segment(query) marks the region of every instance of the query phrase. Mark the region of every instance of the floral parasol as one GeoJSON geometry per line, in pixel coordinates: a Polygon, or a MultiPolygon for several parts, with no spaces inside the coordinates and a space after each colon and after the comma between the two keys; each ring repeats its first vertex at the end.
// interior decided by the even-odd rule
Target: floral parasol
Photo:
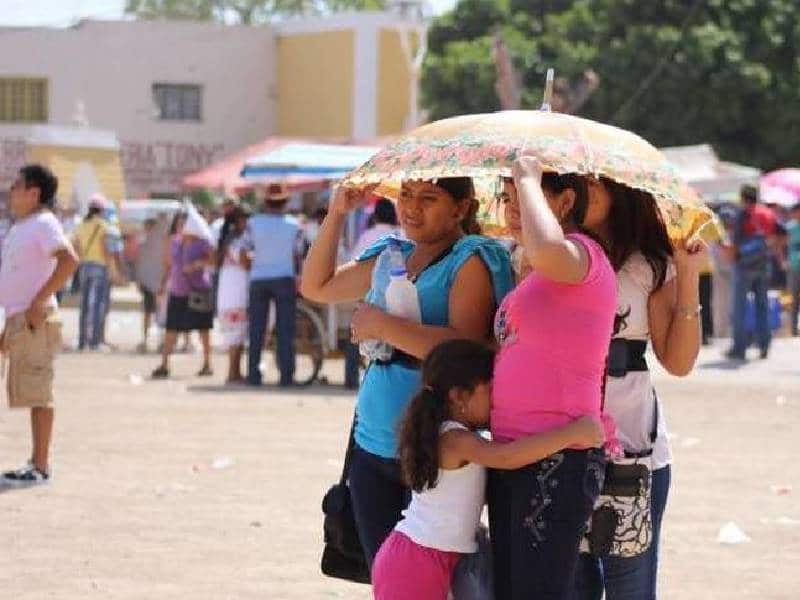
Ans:
{"type": "MultiPolygon", "coordinates": [[[[679,176],[661,152],[636,134],[619,128],[570,115],[545,111],[503,111],[494,113],[459,116],[434,122],[418,128],[382,150],[344,178],[342,184],[357,186],[378,183],[394,187],[401,180],[433,180],[444,177],[467,176],[477,180],[511,175],[511,166],[520,151],[533,152],[546,169],[562,173],[604,176],[633,188],[650,192],[656,199],[673,240],[696,234],[713,215],[699,197],[679,176]]],[[[490,224],[495,223],[496,212],[489,202],[482,201],[481,218],[490,224]]]]}

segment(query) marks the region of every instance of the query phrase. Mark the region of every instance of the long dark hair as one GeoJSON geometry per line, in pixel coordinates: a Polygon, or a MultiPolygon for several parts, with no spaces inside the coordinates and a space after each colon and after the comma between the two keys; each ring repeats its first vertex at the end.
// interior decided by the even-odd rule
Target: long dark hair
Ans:
{"type": "Polygon", "coordinates": [[[595,241],[611,259],[607,245],[601,238],[584,226],[584,222],[588,211],[589,199],[589,190],[586,176],[573,173],[563,174],[552,172],[544,172],[542,176],[541,185],[543,189],[555,194],[559,194],[567,189],[572,189],[575,194],[575,201],[567,217],[569,221],[577,231],[595,241]]]}
{"type": "Polygon", "coordinates": [[[174,214],[170,227],[169,232],[171,236],[176,234],[177,232],[179,222],[183,219],[185,220],[187,213],[183,211],[179,211],[174,214]]]}
{"type": "Polygon", "coordinates": [[[448,192],[456,202],[466,201],[470,203],[468,212],[461,224],[465,233],[469,235],[479,235],[481,232],[481,228],[477,220],[477,216],[479,208],[479,204],[475,196],[475,191],[472,179],[468,177],[450,177],[438,179],[435,184],[448,192]]]}
{"type": "Polygon", "coordinates": [[[608,191],[611,198],[611,207],[608,217],[609,229],[608,252],[611,263],[615,271],[619,271],[634,253],[640,251],[652,269],[654,290],[663,286],[666,276],[669,261],[673,254],[672,246],[664,223],[658,210],[655,199],[647,192],[631,188],[602,176],[601,181],[608,191]]]}
{"type": "Polygon", "coordinates": [[[398,221],[394,203],[390,200],[385,198],[381,198],[376,202],[372,218],[372,224],[384,224],[394,226],[398,226],[398,221]]]}
{"type": "Polygon", "coordinates": [[[422,365],[422,388],[412,400],[406,411],[399,430],[399,452],[400,464],[404,480],[411,489],[418,492],[435,487],[438,479],[439,469],[440,429],[443,422],[449,418],[448,395],[451,389],[473,391],[479,384],[489,382],[493,376],[494,352],[485,345],[469,340],[451,340],[434,347],[422,365]]]}
{"type": "Polygon", "coordinates": [[[564,174],[560,174],[552,172],[546,172],[542,174],[541,185],[543,189],[558,194],[568,189],[572,189],[575,193],[575,200],[572,208],[568,216],[572,224],[577,228],[582,228],[588,208],[588,185],[585,177],[574,173],[564,174]]]}

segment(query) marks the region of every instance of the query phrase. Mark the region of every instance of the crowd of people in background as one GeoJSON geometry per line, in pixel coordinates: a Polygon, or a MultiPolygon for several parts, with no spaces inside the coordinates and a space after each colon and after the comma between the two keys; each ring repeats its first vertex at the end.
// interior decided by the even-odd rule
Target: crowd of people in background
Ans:
{"type": "Polygon", "coordinates": [[[712,205],[727,235],[711,243],[710,259],[704,267],[700,282],[701,301],[703,306],[702,331],[704,344],[709,344],[712,337],[732,337],[732,344],[726,353],[727,358],[738,361],[746,360],[746,350],[753,345],[758,346],[760,359],[767,358],[773,334],[786,322],[789,335],[798,336],[798,309],[800,298],[800,204],[789,207],[761,203],[757,187],[746,185],[741,188],[739,204],[725,203],[712,205]]]}
{"type": "MultiPolygon", "coordinates": [[[[168,360],[175,344],[171,332],[183,335],[183,349],[193,349],[189,333],[197,331],[203,349],[211,348],[204,342],[216,319],[222,345],[229,354],[226,382],[259,385],[261,356],[271,303],[280,311],[280,318],[273,317],[277,330],[277,363],[282,366],[280,383],[287,384],[292,380],[294,321],[283,317],[294,313],[300,265],[328,211],[322,206],[309,217],[285,212],[289,195],[284,185],[262,187],[254,210],[236,197],[227,197],[219,209],[198,211],[209,227],[203,230],[210,247],[194,275],[182,272],[185,255],[196,253],[199,246],[196,239],[189,250],[176,254],[175,235],[182,237],[183,211],[173,215],[163,213],[145,220],[139,230],[122,233],[111,202],[97,194],[90,198],[87,212],[82,217],[72,210],[58,209],[61,225],[78,253],[82,265],[72,281],[57,295],[77,294],[80,299],[79,351],[113,347],[106,338],[106,326],[112,285],[133,281],[141,292],[142,337],[137,349],[142,353],[155,349],[164,353],[162,364],[153,372],[157,378],[169,375],[168,360]],[[199,318],[189,307],[190,296],[195,300],[208,294],[212,317],[199,318]],[[155,345],[152,341],[154,325],[160,330],[155,345]],[[247,348],[247,366],[239,365],[247,348]]],[[[700,273],[702,344],[709,345],[713,338],[732,337],[732,345],[725,354],[731,360],[745,360],[747,347],[757,345],[760,357],[767,357],[773,332],[785,322],[790,335],[797,336],[800,305],[800,204],[788,208],[760,203],[755,186],[742,187],[740,202],[712,204],[727,235],[711,242],[708,258],[700,273]]],[[[371,209],[351,250],[340,249],[338,261],[356,257],[377,239],[400,233],[393,201],[380,198],[371,209]]],[[[358,387],[361,362],[356,347],[346,339],[341,341],[345,357],[345,385],[352,390],[358,387]]],[[[210,349],[199,372],[211,374],[210,349]]]]}

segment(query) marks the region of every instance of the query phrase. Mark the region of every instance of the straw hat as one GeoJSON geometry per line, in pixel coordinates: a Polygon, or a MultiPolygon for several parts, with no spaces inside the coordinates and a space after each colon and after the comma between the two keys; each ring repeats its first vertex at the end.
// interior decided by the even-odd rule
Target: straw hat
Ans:
{"type": "Polygon", "coordinates": [[[283,183],[272,183],[267,185],[265,193],[265,201],[271,203],[282,203],[288,201],[290,198],[290,194],[287,186],[283,183]]]}

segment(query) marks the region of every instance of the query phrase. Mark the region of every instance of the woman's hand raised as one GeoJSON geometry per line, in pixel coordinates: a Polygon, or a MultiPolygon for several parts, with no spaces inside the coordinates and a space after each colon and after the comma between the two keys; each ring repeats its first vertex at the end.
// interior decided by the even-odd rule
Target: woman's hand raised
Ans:
{"type": "Polygon", "coordinates": [[[341,216],[345,216],[357,208],[365,205],[369,194],[378,186],[372,185],[364,188],[359,188],[348,186],[337,186],[334,193],[334,196],[330,204],[330,211],[335,214],[341,216]]]}

